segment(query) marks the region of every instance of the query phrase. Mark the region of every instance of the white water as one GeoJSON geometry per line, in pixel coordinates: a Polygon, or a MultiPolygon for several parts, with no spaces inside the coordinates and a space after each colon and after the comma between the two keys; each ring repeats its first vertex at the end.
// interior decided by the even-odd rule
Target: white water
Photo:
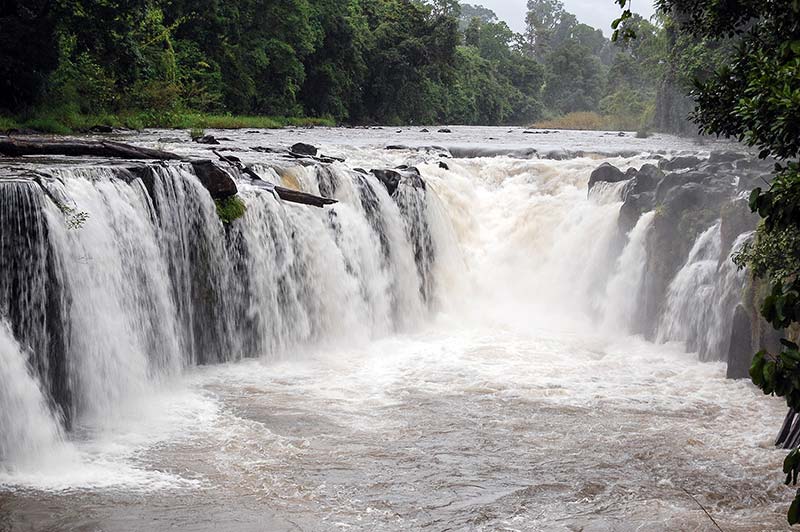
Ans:
{"type": "MultiPolygon", "coordinates": [[[[125,184],[96,169],[63,171],[64,184],[51,184],[91,216],[82,228],[69,231],[50,209],[51,236],[66,263],[65,280],[72,299],[70,333],[79,416],[72,446],[77,458],[52,471],[15,472],[0,481],[8,486],[41,490],[10,500],[55,526],[47,512],[67,516],[67,526],[119,530],[174,528],[237,530],[302,528],[308,530],[701,530],[708,520],[683,490],[699,496],[730,530],[777,530],[784,491],[772,474],[782,460],[769,444],[782,413],[779,403],[764,402],[748,385],[724,380],[724,364],[702,364],[679,344],[657,345],[627,336],[627,325],[636,313],[653,213],[645,214],[629,235],[618,235],[617,220],[623,184],[586,194],[588,175],[601,161],[592,158],[552,161],[505,158],[448,160],[449,171],[423,155],[340,148],[355,160],[333,165],[338,206],[322,211],[281,204],[270,193],[240,184],[248,212],[227,232],[216,218],[213,204],[180,166],[162,169],[152,203],[140,181],[125,184]],[[372,176],[357,177],[348,167],[374,160],[385,166],[417,163],[432,193],[422,207],[407,189],[399,207],[372,176]],[[427,233],[433,246],[419,248],[436,258],[430,270],[418,267],[414,254],[427,233]],[[229,362],[196,369],[195,363],[229,362]]],[[[691,297],[706,285],[682,270],[670,292],[669,311],[686,318],[700,303],[691,297]]],[[[315,167],[283,169],[265,165],[257,170],[267,179],[319,191],[315,167]]],[[[683,268],[719,267],[718,227],[704,233],[683,268]]],[[[674,341],[693,325],[676,319],[663,326],[674,341]]],[[[645,159],[610,159],[622,169],[645,159]]]]}
{"type": "Polygon", "coordinates": [[[635,323],[646,265],[647,254],[646,239],[656,213],[652,211],[642,215],[628,236],[628,242],[618,260],[615,273],[607,285],[604,301],[604,326],[624,334],[630,331],[631,324],[635,323]]]}
{"type": "MultiPolygon", "coordinates": [[[[0,433],[0,464],[12,464],[16,467],[29,467],[59,443],[63,438],[57,420],[53,418],[39,384],[32,374],[27,364],[27,357],[4,321],[0,321],[0,381],[3,385],[0,389],[0,425],[3,429],[0,433]]],[[[0,474],[5,473],[4,469],[0,467],[0,474]]]]}

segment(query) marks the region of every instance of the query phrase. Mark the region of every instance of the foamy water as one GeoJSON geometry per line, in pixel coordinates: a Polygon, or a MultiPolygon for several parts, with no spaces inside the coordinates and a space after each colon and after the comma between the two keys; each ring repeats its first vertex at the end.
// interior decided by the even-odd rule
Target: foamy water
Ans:
{"type": "MultiPolygon", "coordinates": [[[[5,469],[0,480],[0,528],[78,530],[496,530],[553,531],[716,530],[693,496],[729,531],[783,530],[790,491],[783,487],[779,468],[784,455],[771,444],[784,412],[782,402],[762,397],[749,383],[726,380],[724,363],[702,363],[679,342],[655,344],[627,334],[642,273],[643,246],[653,215],[647,213],[621,244],[616,229],[620,187],[610,187],[587,196],[588,175],[603,159],[597,156],[558,161],[502,157],[447,160],[448,170],[426,154],[347,145],[328,132],[329,151],[348,155],[348,165],[416,163],[432,192],[426,215],[436,245],[435,298],[430,312],[416,298],[385,297],[414,291],[412,253],[403,237],[400,216],[380,197],[395,270],[387,270],[373,250],[378,244],[354,203],[358,192],[345,188],[337,214],[347,242],[329,240],[315,214],[299,209],[280,219],[270,205],[249,208],[246,242],[260,242],[254,262],[276,261],[270,234],[256,230],[287,219],[311,232],[296,238],[323,258],[294,258],[313,266],[309,288],[295,297],[330,302],[312,314],[275,308],[274,338],[260,343],[281,355],[197,368],[181,359],[180,344],[164,346],[158,378],[150,378],[136,343],[176,324],[154,323],[143,337],[135,322],[120,325],[126,336],[90,341],[84,364],[118,364],[106,371],[117,383],[99,378],[86,389],[106,398],[84,415],[72,435],[49,437],[33,468],[5,469]],[[324,342],[310,342],[311,330],[325,330],[324,342]],[[404,316],[397,328],[392,313],[404,316]]],[[[97,193],[123,201],[112,183],[91,186],[75,181],[72,193],[83,206],[95,204],[92,223],[126,220],[140,232],[150,230],[137,209],[103,202],[97,193]]],[[[101,275],[105,306],[85,310],[83,319],[98,323],[139,315],[160,297],[119,299],[115,290],[125,279],[101,275]]],[[[146,265],[161,260],[156,249],[127,246],[98,233],[93,239],[64,232],[75,255],[101,255],[123,263],[135,251],[146,265]]],[[[255,287],[254,307],[275,304],[274,279],[265,275],[255,287]]],[[[125,273],[122,268],[90,262],[72,273],[90,289],[99,277],[91,268],[125,273]]],[[[623,169],[650,161],[646,145],[642,156],[608,158],[623,169]]],[[[25,371],[17,350],[15,362],[11,372],[25,371]]],[[[136,192],[127,205],[141,200],[136,192]]]]}

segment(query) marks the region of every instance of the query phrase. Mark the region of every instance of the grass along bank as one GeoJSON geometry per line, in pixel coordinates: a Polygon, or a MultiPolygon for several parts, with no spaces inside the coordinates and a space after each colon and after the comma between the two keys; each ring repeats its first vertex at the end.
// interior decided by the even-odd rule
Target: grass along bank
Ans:
{"type": "Polygon", "coordinates": [[[70,113],[43,113],[17,117],[7,116],[0,116],[0,132],[7,132],[11,130],[29,130],[49,134],[68,134],[88,131],[97,126],[108,126],[116,128],[140,129],[149,128],[178,129],[239,129],[243,128],[272,129],[290,126],[300,127],[309,126],[336,126],[335,121],[331,118],[256,116],[247,116],[220,114],[208,114],[189,112],[154,113],[150,112],[125,112],[127,113],[90,115],[70,113]]]}
{"type": "Polygon", "coordinates": [[[548,129],[583,130],[608,131],[624,130],[625,131],[637,131],[638,135],[647,136],[647,128],[642,126],[643,121],[641,117],[624,117],[609,115],[603,115],[593,112],[574,112],[562,116],[537,122],[532,126],[536,128],[548,129]]]}

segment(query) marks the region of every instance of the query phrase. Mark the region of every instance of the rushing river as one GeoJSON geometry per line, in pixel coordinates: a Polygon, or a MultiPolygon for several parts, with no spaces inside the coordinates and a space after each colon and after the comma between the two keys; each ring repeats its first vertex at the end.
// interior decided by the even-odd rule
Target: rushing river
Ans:
{"type": "MultiPolygon", "coordinates": [[[[224,236],[212,208],[177,170],[165,169],[151,206],[144,191],[94,169],[56,168],[62,180],[57,190],[90,216],[79,229],[56,227],[54,209],[44,206],[41,221],[64,272],[58,282],[71,293],[68,307],[74,354],[69,403],[76,405],[70,430],[50,411],[41,386],[26,365],[26,351],[5,324],[0,324],[0,416],[0,457],[0,530],[107,531],[473,530],[480,531],[718,531],[708,514],[727,532],[783,531],[790,493],[779,474],[784,454],[771,446],[785,411],[781,401],[764,397],[747,382],[726,380],[724,362],[702,362],[684,347],[682,334],[699,312],[713,327],[713,312],[695,297],[700,261],[722,262],[714,225],[702,234],[673,285],[655,344],[631,333],[644,276],[645,241],[655,213],[644,214],[621,246],[615,242],[620,199],[614,186],[587,196],[588,175],[604,160],[623,169],[653,161],[655,151],[700,152],[708,148],[663,135],[644,140],[599,133],[528,134],[509,128],[454,128],[452,135],[386,130],[308,130],[261,132],[213,132],[231,146],[284,146],[303,140],[347,161],[331,165],[338,178],[336,214],[280,204],[240,184],[248,211],[239,228],[224,236]],[[179,334],[207,317],[189,307],[194,281],[182,273],[197,263],[180,261],[188,239],[204,238],[203,259],[218,266],[212,273],[236,304],[199,329],[214,329],[206,336],[179,334]],[[360,178],[351,169],[416,165],[428,187],[423,208],[409,196],[395,205],[373,179],[360,178]],[[191,342],[222,338],[211,360],[185,354],[206,352],[191,342]],[[447,147],[454,158],[438,158],[437,148],[384,150],[388,144],[447,147]],[[563,160],[537,158],[530,147],[541,153],[564,152],[563,160]],[[218,244],[226,238],[238,242],[235,250],[218,244]]],[[[140,134],[135,140],[195,156],[202,149],[162,131],[140,134]]],[[[320,192],[309,168],[293,170],[298,186],[320,192]]],[[[262,153],[241,152],[244,162],[259,163],[262,153]]],[[[727,284],[742,282],[731,272],[727,284]]]]}

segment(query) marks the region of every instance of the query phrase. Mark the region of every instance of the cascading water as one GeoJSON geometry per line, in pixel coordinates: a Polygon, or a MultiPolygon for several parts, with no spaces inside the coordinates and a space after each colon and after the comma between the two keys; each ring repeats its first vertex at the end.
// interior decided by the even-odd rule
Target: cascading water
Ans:
{"type": "MultiPolygon", "coordinates": [[[[276,529],[475,529],[555,530],[590,527],[595,519],[652,530],[694,529],[705,519],[685,492],[706,493],[723,502],[733,530],[762,530],[775,522],[747,514],[751,489],[777,490],[765,476],[775,458],[762,452],[781,409],[766,407],[743,385],[725,381],[719,364],[701,364],[684,347],[707,359],[722,359],[745,277],[729,260],[751,235],[746,231],[724,250],[722,223],[702,227],[691,250],[669,274],[657,318],[657,344],[629,335],[645,330],[644,299],[657,270],[652,250],[666,214],[650,207],[628,226],[619,215],[633,188],[631,180],[586,186],[598,157],[544,160],[528,149],[523,159],[499,156],[451,158],[445,149],[385,150],[331,146],[346,162],[298,161],[253,155],[249,167],[266,182],[337,199],[336,205],[321,210],[283,203],[264,184],[235,175],[245,215],[226,225],[190,163],[102,165],[41,163],[32,176],[0,181],[0,522],[4,499],[37,508],[37,493],[47,493],[47,509],[87,510],[86,527],[126,530],[134,520],[157,530],[167,519],[179,528],[207,522],[219,529],[242,530],[278,514],[276,529]],[[396,188],[359,167],[397,170],[396,188]],[[742,468],[754,482],[742,487],[742,468]],[[31,492],[6,494],[19,486],[31,492]]],[[[644,155],[607,158],[624,171],[654,160],[644,155]]]]}
{"type": "Polygon", "coordinates": [[[640,304],[639,295],[641,294],[647,258],[646,239],[656,213],[653,210],[641,216],[635,227],[631,231],[628,236],[628,242],[618,260],[615,273],[608,283],[604,300],[604,326],[618,331],[629,332],[636,321],[636,313],[640,304]]]}
{"type": "Polygon", "coordinates": [[[29,467],[33,464],[62,440],[62,432],[59,424],[48,407],[47,399],[38,380],[27,364],[28,356],[13,337],[7,324],[0,320],[0,401],[0,479],[6,467],[29,467]]]}

